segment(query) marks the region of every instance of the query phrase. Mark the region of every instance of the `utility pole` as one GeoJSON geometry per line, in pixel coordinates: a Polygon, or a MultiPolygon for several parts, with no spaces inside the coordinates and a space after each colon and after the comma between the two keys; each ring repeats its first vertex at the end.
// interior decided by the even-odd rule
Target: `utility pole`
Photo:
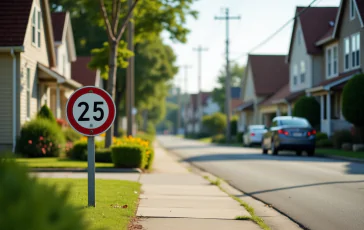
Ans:
{"type": "Polygon", "coordinates": [[[202,83],[201,70],[201,54],[203,51],[207,51],[207,48],[202,48],[201,44],[200,46],[199,44],[198,48],[194,48],[193,50],[198,52],[198,88],[197,103],[197,107],[199,114],[199,119],[198,124],[199,122],[200,133],[201,131],[201,124],[203,113],[202,102],[201,81],[202,83]]]}
{"type": "Polygon", "coordinates": [[[225,109],[227,120],[226,138],[227,142],[231,142],[231,128],[230,124],[231,116],[230,111],[231,113],[231,83],[229,56],[229,20],[240,20],[240,16],[229,16],[229,10],[227,7],[225,11],[225,16],[217,17],[215,15],[215,20],[225,20],[226,22],[226,80],[225,85],[226,83],[225,89],[226,87],[225,94],[225,109]]]}
{"type": "MultiPolygon", "coordinates": [[[[134,57],[130,57],[129,60],[129,64],[127,68],[126,91],[126,102],[127,122],[127,135],[134,135],[133,124],[134,126],[134,71],[134,57]]],[[[128,36],[127,34],[128,49],[133,52],[134,52],[134,24],[129,19],[128,26],[128,36]]],[[[132,6],[133,2],[133,0],[128,0],[128,4],[129,10],[132,6]]],[[[131,14],[131,19],[133,16],[133,11],[131,14]]]]}
{"type": "Polygon", "coordinates": [[[179,132],[181,125],[181,97],[180,99],[181,91],[180,93],[181,89],[180,79],[179,79],[176,85],[177,95],[178,112],[177,113],[177,128],[176,133],[178,136],[179,132]]]}
{"type": "MultiPolygon", "coordinates": [[[[185,65],[181,67],[185,68],[184,69],[184,83],[185,99],[189,98],[188,97],[188,69],[192,67],[188,65],[185,65]]],[[[188,114],[187,111],[188,107],[188,103],[189,102],[185,101],[184,106],[184,132],[185,138],[187,135],[187,124],[188,126],[187,119],[188,114]]]]}

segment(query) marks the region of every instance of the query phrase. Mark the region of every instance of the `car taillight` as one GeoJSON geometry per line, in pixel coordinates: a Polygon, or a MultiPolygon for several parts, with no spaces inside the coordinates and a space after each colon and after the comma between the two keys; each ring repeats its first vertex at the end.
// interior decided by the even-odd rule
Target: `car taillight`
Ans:
{"type": "Polygon", "coordinates": [[[255,136],[255,133],[252,133],[249,135],[254,136],[255,136]]]}
{"type": "Polygon", "coordinates": [[[315,135],[316,134],[316,130],[312,130],[307,133],[308,136],[315,135]]]}
{"type": "Polygon", "coordinates": [[[282,129],[277,131],[279,132],[277,133],[286,135],[290,134],[286,131],[282,129]]]}

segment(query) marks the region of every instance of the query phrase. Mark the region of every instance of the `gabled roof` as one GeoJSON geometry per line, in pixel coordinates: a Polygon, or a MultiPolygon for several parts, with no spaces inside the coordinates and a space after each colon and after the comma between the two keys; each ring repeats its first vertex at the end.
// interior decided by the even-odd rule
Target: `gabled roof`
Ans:
{"type": "MultiPolygon", "coordinates": [[[[347,0],[341,0],[340,6],[338,11],[335,23],[335,27],[333,32],[332,37],[333,38],[337,37],[338,26],[340,25],[340,21],[342,17],[343,13],[343,11],[345,4],[347,0]]],[[[356,5],[357,11],[358,9],[359,19],[361,23],[361,26],[364,27],[364,1],[362,0],[353,0],[353,1],[356,5]]]]}
{"type": "Polygon", "coordinates": [[[64,12],[55,12],[51,14],[52,18],[53,31],[54,37],[54,41],[59,42],[61,42],[63,39],[65,31],[65,27],[66,13],[64,12]]]}
{"type": "MultiPolygon", "coordinates": [[[[197,95],[199,94],[191,94],[190,97],[190,103],[189,101],[190,106],[192,105],[193,110],[196,110],[197,106],[197,95]]],[[[206,105],[207,103],[207,99],[211,96],[211,92],[201,92],[202,101],[201,99],[201,101],[202,105],[206,105]]]]}
{"type": "Polygon", "coordinates": [[[306,48],[307,53],[312,55],[319,54],[322,50],[314,44],[327,34],[331,27],[332,27],[330,23],[334,22],[337,13],[338,7],[311,7],[306,9],[306,7],[297,6],[295,15],[300,15],[295,19],[294,26],[292,32],[289,51],[287,59],[288,63],[290,59],[290,55],[292,51],[295,33],[297,27],[297,23],[301,22],[302,34],[305,42],[306,48]]]}
{"type": "Polygon", "coordinates": [[[30,15],[31,8],[33,0],[19,0],[17,1],[0,1],[0,46],[23,46],[24,40],[25,35],[30,15]]]}
{"type": "Polygon", "coordinates": [[[289,79],[289,69],[288,64],[285,63],[285,55],[248,55],[248,65],[249,63],[252,71],[255,93],[258,96],[267,96],[271,95],[288,83],[289,79]]]}
{"type": "Polygon", "coordinates": [[[290,94],[290,86],[288,82],[286,85],[285,85],[274,94],[270,97],[262,102],[260,105],[264,106],[268,106],[274,104],[273,102],[276,101],[284,99],[284,98],[290,94]]]}
{"type": "Polygon", "coordinates": [[[88,64],[91,60],[91,56],[86,56],[82,57],[77,57],[77,60],[71,64],[71,73],[72,79],[80,83],[85,86],[95,86],[96,81],[97,71],[92,69],[88,68],[88,64]]]}

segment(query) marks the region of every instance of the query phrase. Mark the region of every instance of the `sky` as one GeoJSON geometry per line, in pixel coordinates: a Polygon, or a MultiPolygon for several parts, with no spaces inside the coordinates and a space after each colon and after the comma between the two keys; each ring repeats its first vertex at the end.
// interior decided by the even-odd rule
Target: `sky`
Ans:
{"type": "MultiPolygon", "coordinates": [[[[197,20],[189,17],[186,25],[191,31],[187,37],[187,43],[183,44],[172,42],[168,37],[168,33],[163,33],[165,43],[172,47],[177,57],[177,66],[190,65],[187,74],[188,81],[187,93],[194,93],[198,92],[197,82],[198,76],[198,52],[192,50],[200,45],[208,50],[202,53],[201,69],[202,87],[202,91],[210,91],[217,86],[216,81],[219,73],[226,63],[225,54],[226,29],[224,20],[214,20],[214,16],[225,16],[225,8],[229,8],[230,16],[240,16],[240,20],[229,20],[230,62],[236,62],[241,65],[245,65],[247,59],[245,54],[272,34],[279,28],[294,16],[296,6],[308,6],[313,0],[202,0],[197,0],[191,7],[199,12],[199,16],[197,20]]],[[[287,54],[288,52],[293,24],[293,22],[267,43],[252,53],[257,54],[287,54]]],[[[185,68],[178,68],[180,69],[174,80],[175,84],[181,86],[183,92],[187,92],[184,85],[185,68]]],[[[339,6],[341,0],[317,0],[312,6],[339,6]]]]}

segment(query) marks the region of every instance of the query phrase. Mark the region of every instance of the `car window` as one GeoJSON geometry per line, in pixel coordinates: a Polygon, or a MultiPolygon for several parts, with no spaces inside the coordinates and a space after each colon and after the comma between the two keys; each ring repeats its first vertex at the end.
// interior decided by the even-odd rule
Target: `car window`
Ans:
{"type": "Polygon", "coordinates": [[[265,128],[265,126],[263,125],[259,125],[255,126],[252,126],[251,125],[250,130],[264,130],[265,128]]]}
{"type": "Polygon", "coordinates": [[[286,120],[282,120],[280,121],[281,125],[288,126],[301,126],[305,127],[309,126],[309,124],[306,120],[302,119],[288,119],[286,120]]]}

